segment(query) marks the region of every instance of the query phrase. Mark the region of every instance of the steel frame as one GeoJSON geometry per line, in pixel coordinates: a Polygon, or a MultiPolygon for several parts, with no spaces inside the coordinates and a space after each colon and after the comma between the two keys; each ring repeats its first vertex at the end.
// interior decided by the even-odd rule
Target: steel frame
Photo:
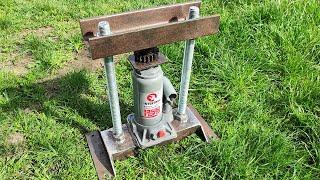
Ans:
{"type": "MultiPolygon", "coordinates": [[[[201,36],[217,33],[219,28],[220,15],[215,15],[202,18],[188,19],[189,9],[193,6],[200,7],[200,1],[191,2],[153,8],[111,15],[85,19],[80,21],[81,32],[86,44],[90,48],[92,59],[105,58],[109,58],[114,55],[140,50],[174,42],[179,41],[194,39],[201,36]],[[103,36],[98,36],[99,29],[98,24],[105,21],[111,33],[103,36]]],[[[123,136],[124,142],[117,141],[112,128],[100,132],[96,131],[86,134],[88,145],[99,179],[104,179],[106,176],[111,177],[115,176],[115,171],[113,161],[123,159],[129,156],[136,155],[139,147],[135,143],[134,139],[130,133],[128,128],[128,124],[122,124],[123,136]]],[[[160,145],[178,141],[195,132],[205,141],[209,143],[212,139],[219,139],[218,137],[195,109],[189,104],[186,113],[187,117],[187,121],[182,121],[176,117],[171,124],[177,133],[177,137],[163,142],[160,145]]],[[[132,57],[128,57],[133,67],[142,69],[147,68],[143,65],[133,62],[132,57]]],[[[163,63],[165,58],[161,54],[159,64],[163,63]]],[[[110,73],[114,80],[110,80],[115,83],[115,73],[110,73]]],[[[121,127],[121,121],[118,126],[121,127]]]]}

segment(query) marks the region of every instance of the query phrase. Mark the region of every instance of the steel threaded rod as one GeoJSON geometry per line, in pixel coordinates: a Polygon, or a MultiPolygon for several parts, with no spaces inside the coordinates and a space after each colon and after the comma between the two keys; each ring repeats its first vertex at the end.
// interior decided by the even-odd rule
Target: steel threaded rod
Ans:
{"type": "MultiPolygon", "coordinates": [[[[123,142],[124,140],[124,136],[122,126],[120,110],[118,93],[117,90],[118,90],[116,82],[116,76],[114,63],[113,58],[113,56],[109,56],[104,58],[104,62],[105,72],[107,80],[107,89],[109,100],[109,101],[111,112],[113,127],[113,132],[115,139],[119,142],[123,142]]],[[[106,21],[102,21],[98,23],[99,32],[98,36],[103,36],[110,35],[111,33],[110,26],[108,22],[106,21]]]]}
{"type": "MultiPolygon", "coordinates": [[[[188,92],[190,80],[192,64],[194,52],[195,40],[193,39],[189,39],[191,40],[186,40],[185,45],[183,63],[181,78],[180,87],[179,97],[178,108],[176,116],[183,122],[184,122],[188,121],[186,113],[187,103],[188,92]]],[[[199,12],[199,8],[195,6],[191,6],[189,10],[189,14],[188,19],[194,19],[199,18],[200,14],[199,12]]]]}

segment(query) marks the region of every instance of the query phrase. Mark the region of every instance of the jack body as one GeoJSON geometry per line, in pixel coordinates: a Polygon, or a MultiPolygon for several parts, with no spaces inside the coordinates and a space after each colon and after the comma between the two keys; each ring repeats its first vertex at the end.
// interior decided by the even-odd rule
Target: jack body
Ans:
{"type": "Polygon", "coordinates": [[[171,123],[173,119],[172,105],[177,95],[175,90],[169,79],[165,77],[159,63],[163,63],[163,60],[158,62],[159,56],[159,52],[158,48],[150,48],[150,49],[137,52],[134,53],[134,59],[136,63],[146,64],[147,69],[140,68],[138,69],[133,66],[132,74],[134,101],[134,114],[130,114],[127,119],[127,120],[130,125],[130,129],[133,136],[136,140],[139,147],[144,148],[149,147],[174,138],[177,136],[175,131],[171,123]]]}

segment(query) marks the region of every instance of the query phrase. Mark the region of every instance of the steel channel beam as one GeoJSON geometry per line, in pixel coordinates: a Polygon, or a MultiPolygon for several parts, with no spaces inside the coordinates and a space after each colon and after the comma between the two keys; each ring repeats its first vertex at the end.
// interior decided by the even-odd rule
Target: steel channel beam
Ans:
{"type": "Polygon", "coordinates": [[[109,36],[101,37],[94,37],[89,39],[89,43],[92,55],[92,59],[96,59],[108,56],[120,54],[128,52],[140,50],[161,45],[189,39],[194,39],[198,37],[204,36],[216,33],[218,32],[220,15],[214,15],[194,20],[188,20],[180,22],[170,23],[159,25],[154,26],[142,29],[127,31],[120,33],[115,33],[109,36]]]}
{"type": "Polygon", "coordinates": [[[98,30],[97,28],[99,21],[108,21],[110,24],[112,32],[115,33],[126,31],[134,29],[140,29],[144,27],[149,26],[160,24],[163,24],[174,21],[185,20],[188,15],[189,8],[192,6],[200,7],[201,1],[197,1],[193,2],[190,2],[178,4],[164,6],[134,11],[111,15],[97,17],[80,20],[80,25],[81,31],[83,36],[91,35],[95,36],[98,30]]]}

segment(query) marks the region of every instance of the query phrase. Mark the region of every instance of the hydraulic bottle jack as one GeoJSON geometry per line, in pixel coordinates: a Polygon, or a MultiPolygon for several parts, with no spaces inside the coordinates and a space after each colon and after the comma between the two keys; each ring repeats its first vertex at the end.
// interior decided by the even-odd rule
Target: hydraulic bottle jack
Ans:
{"type": "Polygon", "coordinates": [[[86,134],[88,144],[99,179],[103,179],[106,175],[115,177],[114,160],[122,159],[137,153],[137,149],[177,141],[195,132],[199,134],[201,138],[207,142],[218,138],[200,115],[191,105],[187,105],[187,100],[195,42],[195,38],[217,33],[219,26],[219,15],[215,15],[201,18],[199,12],[200,2],[198,1],[130,12],[81,20],[80,25],[83,37],[91,52],[92,59],[104,58],[104,64],[107,81],[107,89],[111,112],[113,128],[102,131],[93,132],[86,134]],[[132,66],[132,73],[134,108],[134,113],[127,115],[126,123],[122,124],[121,119],[113,56],[122,53],[134,52],[127,58],[132,66]],[[166,62],[166,58],[156,46],[185,40],[185,47],[179,94],[177,93],[170,81],[164,74],[160,65],[166,62]],[[178,104],[175,108],[174,101],[179,95],[178,104]]]}

